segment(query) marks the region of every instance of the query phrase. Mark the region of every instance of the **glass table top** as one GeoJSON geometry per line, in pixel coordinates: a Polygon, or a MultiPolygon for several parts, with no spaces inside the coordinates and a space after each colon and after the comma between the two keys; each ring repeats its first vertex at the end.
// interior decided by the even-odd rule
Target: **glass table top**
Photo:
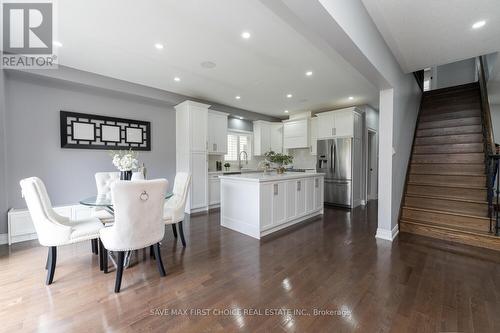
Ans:
{"type": "MultiPolygon", "coordinates": [[[[84,199],[80,201],[80,204],[88,206],[101,207],[109,207],[113,205],[110,197],[102,196],[93,196],[84,199]]],[[[167,192],[165,198],[166,199],[168,199],[173,196],[173,193],[169,192],[167,192]]]]}

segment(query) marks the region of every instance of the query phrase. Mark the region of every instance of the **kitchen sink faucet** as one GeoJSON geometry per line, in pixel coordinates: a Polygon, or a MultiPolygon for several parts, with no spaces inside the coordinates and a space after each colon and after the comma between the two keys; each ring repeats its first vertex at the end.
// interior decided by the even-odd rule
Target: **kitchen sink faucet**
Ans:
{"type": "Polygon", "coordinates": [[[244,153],[245,163],[247,166],[248,164],[248,155],[246,151],[242,150],[239,154],[238,161],[238,166],[240,171],[242,168],[241,157],[242,153],[244,153]]]}

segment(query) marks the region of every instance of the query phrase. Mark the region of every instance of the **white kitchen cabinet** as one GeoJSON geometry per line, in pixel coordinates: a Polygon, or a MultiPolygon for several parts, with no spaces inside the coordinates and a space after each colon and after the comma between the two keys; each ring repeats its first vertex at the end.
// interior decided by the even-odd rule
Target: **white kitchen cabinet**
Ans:
{"type": "Polygon", "coordinates": [[[306,194],[305,183],[305,179],[300,179],[302,180],[297,180],[295,185],[296,187],[297,194],[296,195],[296,215],[300,216],[306,213],[306,194]]]}
{"type": "Polygon", "coordinates": [[[361,119],[361,116],[356,108],[353,107],[344,109],[319,113],[315,115],[318,117],[317,135],[317,139],[325,139],[339,137],[353,137],[360,126],[362,127],[356,118],[358,115],[361,119]]]}
{"type": "Polygon", "coordinates": [[[275,152],[278,153],[282,153],[283,151],[283,124],[281,123],[271,123],[270,128],[270,136],[271,140],[270,149],[275,152]]]}
{"type": "Polygon", "coordinates": [[[307,213],[313,211],[315,207],[314,204],[315,197],[314,196],[314,188],[315,178],[308,178],[306,179],[305,180],[305,209],[307,213]]]}
{"type": "Polygon", "coordinates": [[[191,101],[185,101],[175,106],[176,112],[176,172],[186,172],[191,174],[192,178],[190,186],[189,195],[185,211],[189,213],[204,211],[208,210],[208,161],[207,152],[208,140],[207,136],[208,126],[208,111],[209,105],[191,101]]]}
{"type": "Polygon", "coordinates": [[[314,180],[314,200],[313,204],[315,210],[322,208],[324,204],[324,183],[323,179],[319,177],[315,177],[314,180]]]}
{"type": "Polygon", "coordinates": [[[208,115],[208,154],[213,154],[222,155],[227,153],[227,136],[228,114],[212,110],[209,110],[208,115]]]}
{"type": "Polygon", "coordinates": [[[286,219],[286,200],[285,183],[283,182],[273,183],[272,188],[273,192],[272,207],[273,214],[272,217],[272,225],[278,225],[284,223],[286,219]]]}
{"type": "Polygon", "coordinates": [[[309,118],[302,118],[296,119],[283,121],[283,149],[300,148],[309,148],[309,140],[310,122],[309,118]]]}
{"type": "Polygon", "coordinates": [[[267,152],[271,150],[271,123],[264,121],[254,121],[253,126],[254,136],[253,134],[254,140],[254,156],[262,156],[267,152]]]}
{"type": "Polygon", "coordinates": [[[286,219],[290,219],[297,215],[296,214],[296,199],[297,193],[296,188],[295,181],[287,181],[285,185],[286,187],[286,219]]]}
{"type": "Polygon", "coordinates": [[[318,119],[317,117],[313,117],[312,119],[311,117],[310,130],[310,137],[311,150],[310,148],[311,155],[317,155],[317,151],[318,125],[318,119]]]}
{"type": "Polygon", "coordinates": [[[215,174],[209,176],[208,187],[209,185],[209,192],[208,190],[209,196],[209,206],[212,208],[218,206],[220,203],[220,179],[219,179],[217,174],[215,174]]]}

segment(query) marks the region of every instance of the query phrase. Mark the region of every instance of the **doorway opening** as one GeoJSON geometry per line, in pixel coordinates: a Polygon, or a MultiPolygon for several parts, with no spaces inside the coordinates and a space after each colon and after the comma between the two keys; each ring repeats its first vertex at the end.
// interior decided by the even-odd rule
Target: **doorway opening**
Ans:
{"type": "Polygon", "coordinates": [[[368,128],[368,152],[367,175],[367,201],[377,199],[378,195],[378,169],[377,171],[378,163],[378,155],[377,132],[368,128]]]}

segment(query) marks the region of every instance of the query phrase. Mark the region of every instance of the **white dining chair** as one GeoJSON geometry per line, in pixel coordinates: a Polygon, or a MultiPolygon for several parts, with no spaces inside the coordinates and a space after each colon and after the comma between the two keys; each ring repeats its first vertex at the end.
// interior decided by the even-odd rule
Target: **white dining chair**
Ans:
{"type": "Polygon", "coordinates": [[[179,227],[179,233],[183,247],[186,247],[186,243],[183,228],[183,223],[185,215],[185,210],[191,177],[190,173],[178,172],[175,177],[173,191],[173,196],[166,201],[164,205],[163,216],[165,224],[171,224],[175,238],[177,238],[177,224],[179,227]]]}
{"type": "Polygon", "coordinates": [[[162,218],[163,206],[168,183],[164,178],[155,180],[132,181],[116,181],[111,186],[115,218],[113,225],[100,230],[100,238],[101,254],[104,259],[104,272],[107,273],[107,251],[117,252],[117,268],[115,286],[116,294],[120,291],[124,262],[125,252],[141,249],[153,246],[156,262],[161,276],[166,276],[161,257],[159,243],[163,238],[165,229],[162,218]]]}
{"type": "MultiPolygon", "coordinates": [[[[102,199],[109,200],[111,199],[111,185],[116,181],[120,179],[120,172],[97,172],[95,175],[95,179],[97,190],[97,196],[102,199]]],[[[114,220],[114,216],[103,207],[93,207],[92,210],[92,216],[99,218],[102,222],[104,224],[112,223],[114,220]]]]}
{"type": "Polygon", "coordinates": [[[73,220],[58,214],[53,209],[47,192],[44,184],[38,177],[31,177],[20,181],[21,188],[37,234],[39,243],[43,246],[49,247],[46,268],[48,270],[46,284],[50,285],[53,281],[55,271],[57,255],[57,246],[65,245],[79,242],[98,239],[99,235],[99,230],[103,227],[101,222],[97,218],[93,217],[83,219],[73,220]]]}

